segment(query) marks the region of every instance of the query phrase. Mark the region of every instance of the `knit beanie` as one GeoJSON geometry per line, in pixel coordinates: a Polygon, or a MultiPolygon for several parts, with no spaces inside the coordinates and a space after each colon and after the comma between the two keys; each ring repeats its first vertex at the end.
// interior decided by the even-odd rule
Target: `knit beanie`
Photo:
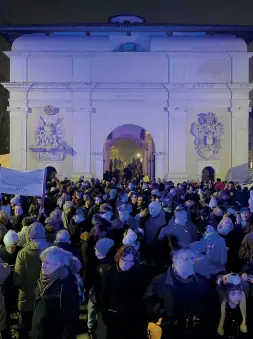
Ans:
{"type": "Polygon", "coordinates": [[[123,239],[123,244],[126,245],[134,247],[137,251],[138,250],[140,246],[140,244],[137,240],[137,234],[131,229],[129,229],[123,239]]]}
{"type": "Polygon", "coordinates": [[[57,233],[55,243],[66,243],[71,244],[70,237],[70,235],[68,231],[66,230],[61,230],[57,233]]]}
{"type": "Polygon", "coordinates": [[[95,248],[102,256],[106,257],[106,256],[111,248],[114,246],[114,241],[111,239],[107,238],[103,238],[99,240],[98,240],[95,246],[95,248]]]}
{"type": "Polygon", "coordinates": [[[9,230],[5,235],[3,239],[4,244],[6,247],[17,244],[19,239],[18,238],[18,234],[13,230],[9,230]]]}

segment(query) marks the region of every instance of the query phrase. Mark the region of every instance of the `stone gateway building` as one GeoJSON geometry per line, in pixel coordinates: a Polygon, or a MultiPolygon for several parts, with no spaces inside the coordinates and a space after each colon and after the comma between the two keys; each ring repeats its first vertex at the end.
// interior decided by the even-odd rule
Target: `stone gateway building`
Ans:
{"type": "Polygon", "coordinates": [[[11,125],[10,130],[11,168],[19,170],[30,170],[51,166],[55,167],[59,175],[71,177],[80,176],[102,178],[104,170],[108,168],[108,154],[114,137],[118,140],[123,132],[125,138],[139,139],[142,153],[144,171],[154,176],[175,181],[200,179],[205,171],[213,170],[216,177],[231,179],[242,182],[248,175],[248,127],[249,93],[253,87],[249,82],[249,58],[253,55],[247,52],[247,43],[231,27],[150,25],[145,23],[142,18],[133,16],[118,16],[111,19],[109,24],[72,26],[43,26],[2,28],[2,34],[15,36],[11,51],[5,53],[10,59],[10,82],[3,84],[10,94],[9,103],[11,125]]]}

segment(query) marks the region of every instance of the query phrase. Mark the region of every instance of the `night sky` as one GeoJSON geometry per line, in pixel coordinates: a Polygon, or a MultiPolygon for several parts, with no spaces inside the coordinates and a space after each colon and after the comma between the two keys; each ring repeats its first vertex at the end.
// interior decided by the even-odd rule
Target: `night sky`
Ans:
{"type": "Polygon", "coordinates": [[[0,24],[42,24],[87,23],[106,23],[109,16],[115,15],[121,13],[134,13],[144,17],[148,23],[212,24],[224,24],[253,25],[253,0],[157,0],[134,0],[125,1],[119,0],[0,0],[0,24]]]}

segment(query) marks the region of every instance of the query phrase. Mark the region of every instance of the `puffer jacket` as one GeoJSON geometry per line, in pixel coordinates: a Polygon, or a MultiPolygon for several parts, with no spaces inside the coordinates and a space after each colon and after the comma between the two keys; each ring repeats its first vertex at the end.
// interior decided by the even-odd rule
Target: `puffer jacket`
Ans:
{"type": "Polygon", "coordinates": [[[34,303],[34,292],[38,278],[39,278],[41,266],[40,254],[47,248],[51,245],[44,239],[36,240],[31,241],[18,253],[15,266],[14,277],[14,282],[17,287],[19,287],[18,306],[19,311],[32,311],[34,303]]]}

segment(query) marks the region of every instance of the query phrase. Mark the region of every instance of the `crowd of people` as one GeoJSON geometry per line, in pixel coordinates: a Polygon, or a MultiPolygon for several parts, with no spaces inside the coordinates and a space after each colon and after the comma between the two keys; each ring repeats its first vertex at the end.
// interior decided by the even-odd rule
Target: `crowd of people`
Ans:
{"type": "Polygon", "coordinates": [[[215,182],[185,182],[176,184],[153,179],[148,182],[142,178],[100,180],[85,180],[83,176],[75,182],[67,179],[61,181],[52,175],[47,180],[44,198],[0,195],[0,330],[2,339],[11,339],[10,316],[17,309],[19,313],[19,323],[18,330],[20,339],[75,339],[81,304],[87,305],[88,320],[81,325],[86,328],[90,339],[97,338],[96,331],[99,320],[104,322],[107,339],[154,339],[241,338],[253,338],[252,318],[253,314],[253,216],[249,209],[249,191],[234,182],[223,182],[219,179],[215,182]]]}

